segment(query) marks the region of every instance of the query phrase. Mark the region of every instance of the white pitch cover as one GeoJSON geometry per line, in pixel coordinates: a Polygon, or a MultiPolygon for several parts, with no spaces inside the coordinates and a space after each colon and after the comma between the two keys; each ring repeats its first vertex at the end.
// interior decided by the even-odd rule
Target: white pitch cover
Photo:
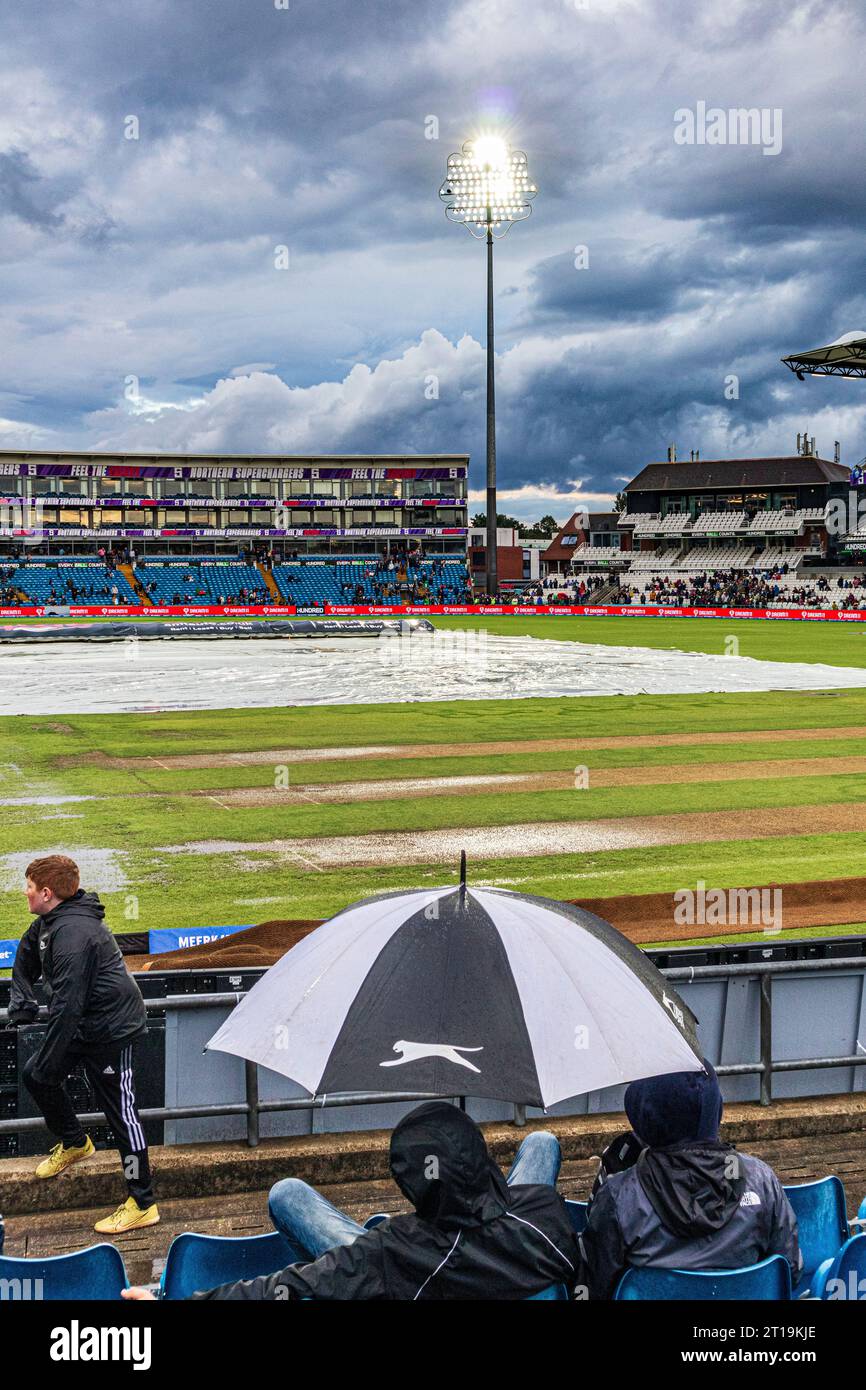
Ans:
{"type": "Polygon", "coordinates": [[[674,1021],[623,961],[574,920],[525,900],[510,900],[509,894],[470,889],[470,893],[497,926],[521,999],[538,1072],[541,1094],[547,1107],[573,1096],[657,1074],[701,1069],[701,1064],[674,1021]]]}
{"type": "Polygon", "coordinates": [[[206,1045],[209,1050],[218,1050],[252,1060],[303,1085],[312,1094],[316,1094],[327,1060],[361,983],[392,936],[410,917],[455,889],[451,886],[403,893],[386,900],[378,899],[349,908],[310,933],[285,954],[251,989],[206,1045]]]}

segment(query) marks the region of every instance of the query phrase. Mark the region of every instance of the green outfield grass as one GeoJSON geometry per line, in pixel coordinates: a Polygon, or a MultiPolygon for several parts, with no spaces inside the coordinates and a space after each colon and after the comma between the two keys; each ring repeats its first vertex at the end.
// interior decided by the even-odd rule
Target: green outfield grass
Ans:
{"type": "Polygon", "coordinates": [[[499,617],[473,616],[430,618],[436,627],[446,629],[473,627],[500,635],[525,635],[607,645],[670,649],[715,654],[728,654],[781,662],[807,662],[854,667],[866,667],[866,622],[758,619],[723,619],[611,616],[585,617],[544,615],[499,617]],[[730,638],[735,638],[739,649],[731,651],[730,638]]]}
{"type": "MultiPolygon", "coordinates": [[[[456,869],[429,866],[317,869],[263,849],[199,854],[158,852],[195,841],[267,842],[290,837],[541,821],[866,801],[866,778],[844,771],[847,757],[866,755],[866,737],[828,739],[825,728],[866,726],[866,690],[790,693],[481,701],[49,718],[21,716],[0,720],[0,797],[91,795],[99,800],[0,809],[0,855],[103,850],[127,881],[102,894],[115,930],[255,922],[276,917],[326,917],[358,897],[386,889],[453,881],[456,869]],[[324,805],[307,802],[227,809],[193,792],[273,786],[281,749],[436,744],[442,754],[397,760],[375,756],[287,764],[289,788],[311,783],[500,772],[590,769],[590,788],[581,791],[466,793],[324,805]],[[830,774],[719,782],[714,775],[721,763],[832,757],[839,767],[830,774]],[[613,738],[626,734],[660,736],[654,747],[486,754],[482,745],[499,740],[613,738]],[[703,767],[701,781],[674,785],[592,787],[592,769],[665,765],[703,767]],[[166,769],[158,761],[174,754],[232,754],[273,751],[273,761],[208,769],[166,769]],[[665,734],[724,733],[724,744],[663,747],[665,734]],[[127,769],[64,762],[96,755],[136,759],[127,769]],[[802,729],[800,740],[774,740],[772,730],[802,729]],[[457,744],[479,746],[469,758],[453,753],[457,744]],[[737,737],[756,730],[768,736],[750,744],[737,737]]],[[[792,832],[791,837],[656,847],[577,855],[481,859],[471,865],[473,881],[501,883],[560,898],[671,891],[703,879],[717,887],[859,876],[866,861],[866,834],[811,835],[792,832]]],[[[0,935],[19,935],[29,920],[14,880],[0,898],[0,935]]],[[[528,619],[561,628],[569,619],[528,619]]]]}

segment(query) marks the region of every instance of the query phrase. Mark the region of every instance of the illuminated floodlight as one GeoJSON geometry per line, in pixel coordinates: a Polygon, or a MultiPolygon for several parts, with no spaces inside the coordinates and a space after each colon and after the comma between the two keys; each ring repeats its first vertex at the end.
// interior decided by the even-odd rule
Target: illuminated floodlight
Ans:
{"type": "Polygon", "coordinates": [[[438,191],[448,220],[464,226],[473,237],[487,241],[487,333],[486,356],[487,373],[486,490],[487,503],[486,556],[487,593],[494,598],[498,595],[496,452],[495,437],[495,378],[493,276],[493,241],[505,235],[513,224],[529,217],[538,188],[530,179],[526,153],[511,149],[504,139],[491,133],[482,133],[464,143],[461,150],[448,156],[445,180],[438,191]]]}
{"type": "Polygon", "coordinates": [[[529,174],[527,156],[523,151],[511,150],[505,141],[495,135],[482,135],[465,143],[460,152],[448,155],[446,177],[439,191],[448,220],[464,225],[475,237],[504,236],[514,222],[523,220],[531,214],[532,202],[538,191],[529,174]]]}

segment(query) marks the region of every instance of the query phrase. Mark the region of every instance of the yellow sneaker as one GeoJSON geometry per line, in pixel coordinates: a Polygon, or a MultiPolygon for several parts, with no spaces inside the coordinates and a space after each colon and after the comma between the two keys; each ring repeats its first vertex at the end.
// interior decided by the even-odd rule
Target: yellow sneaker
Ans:
{"type": "Polygon", "coordinates": [[[95,1152],[95,1147],[88,1135],[84,1146],[64,1148],[62,1143],[57,1144],[50,1152],[49,1156],[40,1163],[35,1171],[35,1177],[42,1179],[55,1177],[73,1164],[87,1158],[95,1152]]]}
{"type": "Polygon", "coordinates": [[[115,1235],[131,1230],[158,1224],[160,1219],[157,1206],[153,1204],[145,1209],[140,1208],[134,1198],[130,1196],[125,1203],[121,1204],[113,1214],[95,1223],[94,1230],[100,1233],[115,1235]]]}

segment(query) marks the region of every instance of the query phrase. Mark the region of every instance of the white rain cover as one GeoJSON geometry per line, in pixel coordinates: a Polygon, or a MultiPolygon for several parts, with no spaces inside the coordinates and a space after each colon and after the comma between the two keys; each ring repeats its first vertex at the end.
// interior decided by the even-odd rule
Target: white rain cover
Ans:
{"type": "Polygon", "coordinates": [[[524,900],[509,901],[509,894],[469,890],[497,926],[520,995],[545,1106],[598,1089],[664,1073],[701,1069],[701,1064],[669,1014],[621,959],[573,920],[524,900]]]}
{"type": "Polygon", "coordinates": [[[382,949],[408,918],[455,889],[451,886],[406,893],[348,908],[298,942],[256,983],[210,1040],[206,1047],[250,1059],[301,1084],[314,1095],[331,1050],[358,991],[382,949]]]}

